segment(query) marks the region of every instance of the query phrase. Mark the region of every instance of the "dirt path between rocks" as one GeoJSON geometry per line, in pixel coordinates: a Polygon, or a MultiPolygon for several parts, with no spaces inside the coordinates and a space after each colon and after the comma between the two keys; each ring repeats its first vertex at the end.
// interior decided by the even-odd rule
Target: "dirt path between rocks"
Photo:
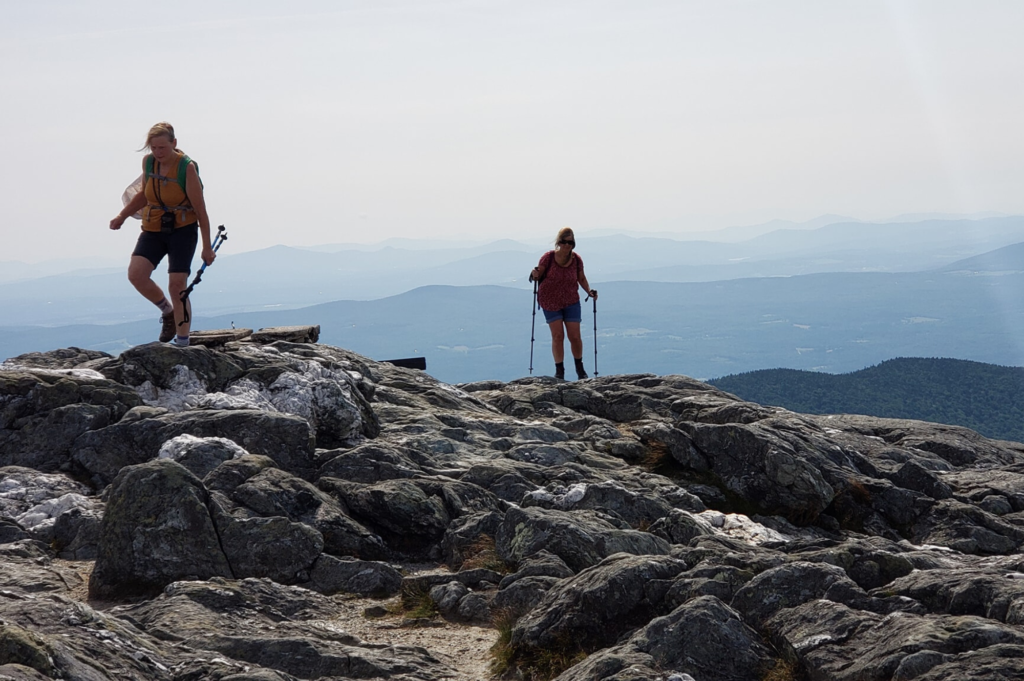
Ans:
{"type": "MultiPolygon", "coordinates": [[[[424,626],[409,626],[406,619],[399,611],[400,596],[396,596],[385,600],[338,595],[331,598],[337,604],[337,615],[329,622],[334,627],[338,627],[370,644],[420,646],[428,650],[444,664],[453,669],[457,675],[450,678],[454,681],[484,681],[489,679],[490,649],[498,639],[498,631],[493,628],[452,623],[437,617],[424,626]],[[386,616],[375,618],[365,617],[364,612],[371,607],[383,607],[389,611],[386,616]]],[[[94,566],[93,562],[54,560],[55,564],[75,571],[83,580],[81,584],[71,589],[68,597],[88,604],[98,610],[106,610],[118,603],[88,600],[88,581],[94,566]]],[[[405,565],[408,576],[431,573],[442,573],[448,570],[421,565],[405,565]]]]}
{"type": "Polygon", "coordinates": [[[367,607],[380,606],[388,607],[398,604],[399,596],[385,601],[363,598],[339,600],[339,612],[334,622],[350,633],[369,643],[420,646],[431,652],[442,662],[457,671],[458,675],[452,678],[458,681],[484,681],[489,678],[490,649],[497,640],[498,634],[495,629],[451,623],[437,617],[429,626],[402,626],[403,619],[402,615],[390,615],[374,619],[364,617],[363,613],[367,607]]]}

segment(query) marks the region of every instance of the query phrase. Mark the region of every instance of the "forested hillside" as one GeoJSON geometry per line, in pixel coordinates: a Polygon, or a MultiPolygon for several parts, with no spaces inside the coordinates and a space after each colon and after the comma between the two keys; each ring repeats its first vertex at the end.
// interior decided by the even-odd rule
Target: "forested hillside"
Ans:
{"type": "Polygon", "coordinates": [[[813,414],[850,413],[897,418],[909,418],[969,427],[989,437],[1024,441],[1024,368],[1001,366],[971,361],[937,358],[896,358],[859,371],[838,375],[790,369],[769,369],[731,375],[709,381],[713,385],[747,400],[813,414]]]}

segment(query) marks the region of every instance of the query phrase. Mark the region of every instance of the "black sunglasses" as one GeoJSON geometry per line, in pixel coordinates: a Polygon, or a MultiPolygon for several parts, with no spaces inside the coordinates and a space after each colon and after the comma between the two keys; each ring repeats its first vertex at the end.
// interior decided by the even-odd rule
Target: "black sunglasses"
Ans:
{"type": "Polygon", "coordinates": [[[568,245],[574,247],[575,245],[575,241],[569,240],[561,240],[557,243],[560,245],[568,245]]]}

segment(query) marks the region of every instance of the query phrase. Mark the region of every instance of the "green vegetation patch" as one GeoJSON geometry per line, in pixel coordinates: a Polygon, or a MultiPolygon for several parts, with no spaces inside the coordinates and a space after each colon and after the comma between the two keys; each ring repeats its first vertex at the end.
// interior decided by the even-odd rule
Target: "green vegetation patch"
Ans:
{"type": "Polygon", "coordinates": [[[811,414],[858,414],[889,418],[913,419],[967,427],[987,437],[1024,442],[1024,368],[1001,366],[972,361],[940,358],[896,358],[856,372],[837,375],[789,369],[770,369],[731,375],[709,381],[714,386],[749,401],[786,408],[792,411],[811,414]]]}

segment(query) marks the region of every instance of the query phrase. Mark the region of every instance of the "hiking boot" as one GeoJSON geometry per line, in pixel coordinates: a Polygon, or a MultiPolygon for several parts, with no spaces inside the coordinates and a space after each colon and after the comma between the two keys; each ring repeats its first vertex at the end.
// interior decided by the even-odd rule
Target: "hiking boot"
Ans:
{"type": "Polygon", "coordinates": [[[162,327],[159,337],[159,342],[169,342],[176,336],[175,320],[173,312],[161,316],[162,327]]]}
{"type": "Polygon", "coordinates": [[[564,380],[565,376],[565,371],[563,363],[556,363],[555,379],[564,380]]]}
{"type": "Polygon", "coordinates": [[[577,379],[580,380],[585,379],[589,377],[583,365],[582,359],[574,359],[575,364],[575,368],[577,375],[577,379]]]}

